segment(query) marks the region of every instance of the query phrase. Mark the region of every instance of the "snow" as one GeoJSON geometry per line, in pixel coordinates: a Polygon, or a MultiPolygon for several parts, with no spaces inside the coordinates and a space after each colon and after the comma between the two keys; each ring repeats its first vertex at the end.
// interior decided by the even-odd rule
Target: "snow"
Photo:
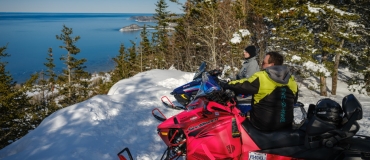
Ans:
{"type": "MultiPolygon", "coordinates": [[[[112,87],[107,95],[99,95],[92,98],[57,111],[48,117],[35,129],[19,140],[0,150],[0,160],[19,160],[26,159],[49,160],[53,159],[70,160],[76,159],[109,160],[113,160],[118,159],[117,153],[128,146],[135,160],[153,160],[160,159],[166,147],[157,134],[156,128],[159,123],[151,114],[153,108],[158,108],[168,117],[172,116],[180,112],[179,110],[170,109],[165,107],[159,99],[163,96],[167,96],[170,100],[175,101],[174,97],[169,94],[173,89],[190,81],[194,74],[173,69],[169,70],[160,70],[156,69],[138,74],[128,79],[121,80],[112,87]]],[[[352,92],[347,89],[347,85],[339,80],[337,95],[332,95],[328,96],[341,104],[342,97],[352,93],[363,104],[364,118],[358,121],[361,127],[358,134],[363,135],[370,135],[370,97],[366,95],[361,95],[356,92],[352,92]]],[[[318,92],[307,89],[306,83],[299,83],[299,99],[306,107],[311,103],[315,104],[320,99],[325,97],[320,97],[318,92]]],[[[329,88],[331,85],[331,81],[329,77],[327,81],[329,88]]],[[[317,83],[313,77],[312,83],[317,83]]]]}
{"type": "Polygon", "coordinates": [[[303,66],[308,69],[312,71],[324,74],[326,77],[330,76],[330,72],[327,70],[323,64],[315,64],[314,62],[308,61],[304,63],[303,66]]]}
{"type": "Polygon", "coordinates": [[[242,37],[249,36],[250,36],[250,34],[249,30],[245,29],[240,29],[239,31],[234,33],[233,36],[233,38],[229,41],[234,44],[238,44],[242,41],[242,37]]]}
{"type": "Polygon", "coordinates": [[[307,6],[309,11],[312,13],[319,13],[321,11],[325,14],[326,14],[324,10],[320,8],[312,7],[311,6],[309,2],[308,2],[307,6]]]}
{"type": "Polygon", "coordinates": [[[344,15],[355,15],[355,14],[347,12],[344,11],[339,9],[332,5],[327,5],[326,8],[330,9],[339,14],[343,16],[344,15]]]}
{"type": "Polygon", "coordinates": [[[291,59],[292,61],[297,60],[295,61],[300,61],[301,59],[301,57],[294,55],[293,55],[291,59]]]}

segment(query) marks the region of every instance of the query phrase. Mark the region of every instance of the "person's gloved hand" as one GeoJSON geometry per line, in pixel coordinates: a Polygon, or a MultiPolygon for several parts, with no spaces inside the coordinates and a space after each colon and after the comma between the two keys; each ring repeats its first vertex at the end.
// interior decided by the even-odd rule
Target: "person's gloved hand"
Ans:
{"type": "Polygon", "coordinates": [[[228,89],[229,87],[228,82],[223,80],[220,80],[219,82],[220,86],[224,89],[228,89]]]}
{"type": "Polygon", "coordinates": [[[222,71],[218,69],[215,69],[208,72],[211,76],[217,76],[222,74],[222,71]]]}
{"type": "Polygon", "coordinates": [[[225,95],[230,98],[234,98],[235,96],[235,95],[234,91],[227,89],[225,91],[225,95]]]}

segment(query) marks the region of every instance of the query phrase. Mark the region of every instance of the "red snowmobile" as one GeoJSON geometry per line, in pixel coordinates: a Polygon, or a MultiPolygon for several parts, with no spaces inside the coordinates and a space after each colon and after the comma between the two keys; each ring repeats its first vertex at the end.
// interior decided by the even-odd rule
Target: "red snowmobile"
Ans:
{"type": "MultiPolygon", "coordinates": [[[[356,135],[360,127],[356,120],[362,119],[362,106],[355,97],[351,94],[343,98],[342,106],[335,102],[329,99],[322,99],[315,105],[311,104],[307,113],[304,109],[302,103],[298,103],[303,115],[306,117],[299,126],[295,125],[291,128],[272,132],[264,132],[257,130],[241,112],[236,107],[233,93],[228,90],[224,91],[208,73],[202,74],[202,83],[198,93],[193,101],[187,105],[193,109],[186,110],[170,118],[163,117],[159,119],[163,121],[158,127],[158,134],[168,147],[161,159],[166,160],[172,160],[182,157],[189,160],[225,159],[230,160],[277,160],[310,159],[326,159],[330,160],[345,159],[370,159],[370,136],[356,135]]],[[[118,155],[123,159],[124,158],[120,152],[118,155]]]]}

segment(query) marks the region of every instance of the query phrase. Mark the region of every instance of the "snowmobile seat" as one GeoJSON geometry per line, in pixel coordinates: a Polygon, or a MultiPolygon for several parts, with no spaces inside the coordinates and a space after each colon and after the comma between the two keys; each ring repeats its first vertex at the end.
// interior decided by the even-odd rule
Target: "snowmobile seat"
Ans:
{"type": "Polygon", "coordinates": [[[248,119],[247,119],[242,122],[242,126],[261,150],[271,149],[278,148],[294,146],[299,146],[304,145],[304,141],[305,133],[302,131],[298,129],[295,130],[291,128],[282,129],[277,131],[267,132],[261,131],[256,128],[252,125],[248,119]]]}

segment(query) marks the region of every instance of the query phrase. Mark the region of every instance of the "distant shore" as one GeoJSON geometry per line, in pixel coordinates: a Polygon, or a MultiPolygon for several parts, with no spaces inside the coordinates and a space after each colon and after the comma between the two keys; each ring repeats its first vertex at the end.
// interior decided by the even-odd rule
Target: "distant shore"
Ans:
{"type": "MultiPolygon", "coordinates": [[[[138,22],[157,22],[157,20],[155,20],[153,16],[133,16],[129,18],[132,19],[138,22]]],[[[132,25],[125,26],[119,29],[120,32],[126,32],[135,31],[143,29],[143,26],[140,26],[136,24],[130,24],[132,25]]],[[[168,23],[168,28],[166,28],[172,30],[178,25],[175,23],[168,23]]],[[[153,28],[146,28],[149,29],[155,29],[153,28]]]]}

